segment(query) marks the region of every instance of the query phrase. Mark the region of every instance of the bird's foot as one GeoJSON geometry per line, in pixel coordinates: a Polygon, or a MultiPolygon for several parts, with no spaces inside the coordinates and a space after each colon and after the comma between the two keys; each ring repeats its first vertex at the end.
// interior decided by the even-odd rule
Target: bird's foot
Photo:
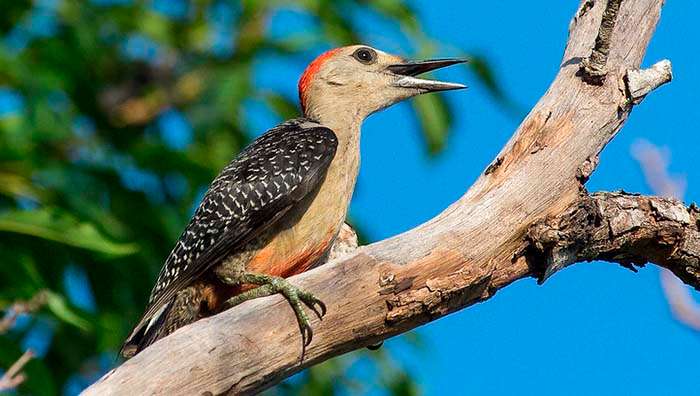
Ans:
{"type": "Polygon", "coordinates": [[[248,300],[280,293],[288,300],[295,313],[301,331],[302,339],[302,359],[306,348],[310,343],[313,337],[313,331],[308,317],[303,307],[305,305],[310,308],[321,320],[326,312],[326,305],[312,294],[293,285],[283,278],[269,275],[245,273],[241,283],[248,284],[261,285],[257,288],[249,290],[233,297],[226,302],[227,309],[248,300]]]}

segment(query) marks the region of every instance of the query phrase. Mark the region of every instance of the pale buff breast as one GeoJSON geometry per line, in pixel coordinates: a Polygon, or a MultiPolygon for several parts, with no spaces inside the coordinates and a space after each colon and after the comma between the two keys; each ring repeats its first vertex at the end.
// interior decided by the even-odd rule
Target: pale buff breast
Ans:
{"type": "Polygon", "coordinates": [[[301,205],[286,216],[273,235],[268,236],[269,242],[255,251],[245,266],[246,271],[286,277],[303,272],[312,266],[327,253],[336,237],[345,219],[357,176],[359,165],[359,150],[354,142],[345,141],[341,138],[337,153],[327,172],[326,176],[317,193],[307,205],[301,205]]]}

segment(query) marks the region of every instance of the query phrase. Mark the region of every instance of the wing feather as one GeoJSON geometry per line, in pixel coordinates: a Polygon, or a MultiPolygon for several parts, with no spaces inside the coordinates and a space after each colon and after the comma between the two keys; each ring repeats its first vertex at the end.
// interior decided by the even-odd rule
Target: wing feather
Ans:
{"type": "Polygon", "coordinates": [[[174,299],[176,293],[189,285],[207,270],[233,253],[241,250],[254,238],[271,226],[312,191],[320,185],[337,149],[337,139],[333,131],[315,122],[304,119],[296,119],[284,123],[270,130],[255,140],[221,171],[204,196],[193,217],[179,238],[161,270],[151,294],[146,312],[127,340],[125,346],[131,343],[136,336],[144,337],[144,326],[156,323],[159,313],[166,311],[163,307],[174,299]]]}

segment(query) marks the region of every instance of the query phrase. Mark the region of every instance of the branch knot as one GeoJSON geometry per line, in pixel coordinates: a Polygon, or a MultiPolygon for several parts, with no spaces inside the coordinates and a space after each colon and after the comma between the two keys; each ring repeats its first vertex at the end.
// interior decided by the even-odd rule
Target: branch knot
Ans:
{"type": "Polygon", "coordinates": [[[583,80],[588,83],[594,85],[603,85],[608,72],[607,67],[607,63],[610,47],[612,35],[616,22],[618,13],[622,0],[608,0],[606,6],[592,52],[589,56],[581,61],[581,71],[583,80]]]}

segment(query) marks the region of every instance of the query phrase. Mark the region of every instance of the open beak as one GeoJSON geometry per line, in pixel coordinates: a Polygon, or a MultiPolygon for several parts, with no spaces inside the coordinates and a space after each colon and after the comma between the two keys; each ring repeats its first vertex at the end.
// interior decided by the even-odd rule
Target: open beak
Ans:
{"type": "Polygon", "coordinates": [[[403,88],[411,88],[429,92],[452,90],[467,88],[462,84],[445,82],[433,80],[428,80],[417,78],[415,76],[434,70],[457,64],[466,63],[466,59],[453,58],[451,59],[440,59],[401,63],[387,66],[387,69],[392,73],[401,76],[394,83],[395,86],[403,88]]]}

